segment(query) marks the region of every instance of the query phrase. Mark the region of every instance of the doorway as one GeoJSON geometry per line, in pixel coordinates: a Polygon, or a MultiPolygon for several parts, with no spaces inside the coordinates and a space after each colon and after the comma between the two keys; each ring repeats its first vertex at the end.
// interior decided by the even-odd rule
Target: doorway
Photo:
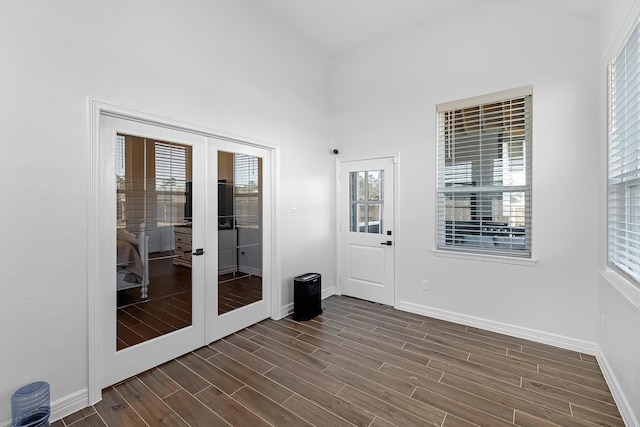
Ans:
{"type": "Polygon", "coordinates": [[[271,148],[204,133],[200,131],[123,114],[115,114],[110,106],[94,105],[93,139],[94,191],[92,208],[93,243],[90,247],[91,270],[90,299],[90,381],[90,403],[100,401],[102,388],[163,363],[266,318],[271,315],[272,274],[271,237],[273,221],[271,198],[273,184],[271,148]],[[233,180],[227,183],[231,194],[220,196],[220,165],[224,156],[233,159],[233,180]],[[229,272],[224,255],[224,251],[237,253],[235,266],[229,272]],[[221,232],[227,226],[238,236],[230,242],[225,242],[221,232]],[[224,300],[232,292],[237,304],[232,307],[224,300]],[[226,213],[218,205],[227,200],[226,213]],[[125,259],[120,256],[120,246],[125,247],[125,259]]]}
{"type": "Polygon", "coordinates": [[[393,306],[395,301],[395,253],[396,235],[395,210],[395,157],[345,161],[340,162],[340,188],[339,197],[340,227],[339,238],[341,294],[393,306]]]}

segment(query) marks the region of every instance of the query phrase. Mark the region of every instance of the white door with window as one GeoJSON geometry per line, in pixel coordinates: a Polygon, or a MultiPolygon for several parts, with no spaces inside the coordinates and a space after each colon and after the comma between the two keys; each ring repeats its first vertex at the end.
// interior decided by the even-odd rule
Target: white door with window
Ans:
{"type": "Polygon", "coordinates": [[[96,319],[97,386],[101,389],[170,360],[266,318],[270,316],[271,217],[270,150],[233,141],[109,115],[100,115],[99,137],[96,162],[99,166],[98,213],[95,223],[98,229],[96,246],[98,274],[94,294],[99,300],[96,304],[96,319]]]}
{"type": "Polygon", "coordinates": [[[394,305],[395,297],[395,263],[394,196],[394,176],[395,158],[389,157],[366,160],[346,161],[340,162],[340,244],[340,284],[341,294],[389,305],[394,305]]]}

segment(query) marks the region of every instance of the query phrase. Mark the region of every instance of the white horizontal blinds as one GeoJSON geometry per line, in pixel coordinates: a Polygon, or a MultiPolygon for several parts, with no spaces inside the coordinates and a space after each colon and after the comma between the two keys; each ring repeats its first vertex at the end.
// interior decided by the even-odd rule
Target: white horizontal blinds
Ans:
{"type": "Polygon", "coordinates": [[[258,157],[235,153],[234,158],[234,207],[236,223],[237,227],[251,228],[256,229],[260,228],[260,194],[261,190],[260,175],[260,160],[258,157]]]}
{"type": "Polygon", "coordinates": [[[126,185],[125,187],[126,180],[125,157],[125,136],[117,134],[116,137],[116,209],[117,227],[126,227],[126,185]]]}
{"type": "MultiPolygon", "coordinates": [[[[121,178],[124,179],[125,175],[125,136],[117,134],[116,137],[116,174],[117,178],[121,178]]],[[[120,182],[117,183],[120,185],[120,182]]]]}
{"type": "Polygon", "coordinates": [[[186,187],[187,175],[187,151],[185,146],[171,143],[155,141],[155,169],[156,189],[159,191],[184,192],[186,187]]]}
{"type": "Polygon", "coordinates": [[[190,147],[173,143],[159,141],[155,141],[154,146],[155,152],[154,156],[155,162],[155,188],[157,221],[161,223],[182,223],[188,220],[185,216],[186,212],[185,210],[188,173],[188,166],[190,163],[190,147]]]}
{"type": "Polygon", "coordinates": [[[609,263],[640,285],[640,101],[640,37],[637,21],[628,38],[609,64],[609,111],[608,130],[609,134],[608,161],[608,254],[609,263]]]}
{"type": "Polygon", "coordinates": [[[483,97],[490,102],[480,104],[472,102],[447,104],[451,109],[438,106],[438,227],[437,244],[439,249],[444,249],[523,257],[531,257],[531,91],[527,88],[517,93],[508,92],[509,97],[494,99],[483,97]]]}

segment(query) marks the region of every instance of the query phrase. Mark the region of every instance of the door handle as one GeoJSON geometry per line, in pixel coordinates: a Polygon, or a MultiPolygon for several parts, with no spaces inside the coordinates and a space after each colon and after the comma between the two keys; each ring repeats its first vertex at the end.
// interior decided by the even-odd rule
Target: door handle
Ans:
{"type": "Polygon", "coordinates": [[[392,246],[392,241],[387,240],[389,241],[383,242],[382,241],[381,245],[392,246]]]}
{"type": "Polygon", "coordinates": [[[199,256],[204,254],[204,252],[203,248],[199,248],[195,250],[196,251],[192,253],[194,254],[192,255],[199,256]]]}

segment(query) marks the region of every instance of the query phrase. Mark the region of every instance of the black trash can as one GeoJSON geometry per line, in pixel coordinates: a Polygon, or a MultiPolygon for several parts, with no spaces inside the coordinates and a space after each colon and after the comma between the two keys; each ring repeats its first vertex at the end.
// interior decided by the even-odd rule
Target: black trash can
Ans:
{"type": "Polygon", "coordinates": [[[292,316],[293,320],[300,321],[305,321],[313,318],[322,313],[321,300],[321,275],[317,273],[307,273],[294,278],[294,311],[292,316]]]}

